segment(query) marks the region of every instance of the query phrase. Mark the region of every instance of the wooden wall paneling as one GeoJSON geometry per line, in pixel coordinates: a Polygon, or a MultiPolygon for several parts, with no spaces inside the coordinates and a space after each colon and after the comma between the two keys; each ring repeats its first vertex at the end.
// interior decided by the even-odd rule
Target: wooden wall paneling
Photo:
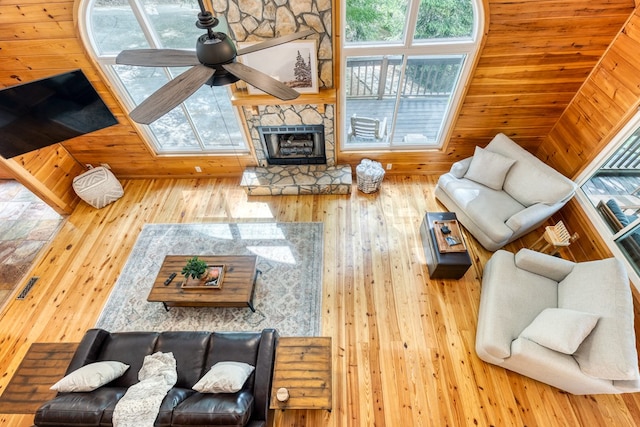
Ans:
{"type": "MultiPolygon", "coordinates": [[[[47,54],[52,53],[57,56],[80,55],[84,57],[84,49],[78,44],[76,40],[67,38],[58,38],[52,35],[48,36],[41,36],[38,38],[22,40],[0,41],[0,47],[2,50],[4,59],[8,56],[19,57],[33,57],[35,58],[43,56],[43,52],[47,54]]],[[[38,69],[47,67],[37,67],[38,69]]]]}
{"type": "Polygon", "coordinates": [[[589,79],[597,82],[596,86],[610,98],[615,104],[624,109],[624,106],[633,104],[637,99],[637,86],[633,85],[628,87],[621,84],[615,76],[615,65],[609,69],[605,67],[605,63],[603,62],[600,67],[595,68],[589,79]]]}
{"type": "Polygon", "coordinates": [[[52,1],[44,3],[32,0],[20,2],[10,0],[0,5],[0,25],[10,25],[17,22],[25,23],[26,22],[37,24],[47,22],[72,21],[73,9],[73,1],[66,0],[52,1]]]}
{"type": "MultiPolygon", "coordinates": [[[[626,55],[629,55],[633,46],[621,46],[616,49],[613,45],[611,48],[603,58],[601,65],[610,71],[619,85],[629,89],[636,90],[638,85],[636,72],[638,68],[631,62],[627,59],[626,55]]],[[[624,40],[627,38],[620,38],[620,40],[624,40]]]]}
{"type": "Polygon", "coordinates": [[[581,262],[596,259],[601,259],[611,257],[612,253],[601,238],[593,233],[588,231],[593,227],[590,220],[578,202],[574,199],[569,202],[561,211],[554,216],[554,224],[561,220],[565,225],[570,234],[578,232],[579,239],[571,243],[570,249],[575,261],[581,262]]]}
{"type": "MultiPolygon", "coordinates": [[[[55,1],[44,4],[31,0],[22,2],[3,2],[0,6],[0,45],[3,55],[0,59],[0,86],[6,87],[50,76],[81,67],[88,63],[83,50],[78,43],[73,32],[73,1],[55,1]]],[[[84,170],[60,144],[55,145],[8,160],[2,159],[3,164],[12,171],[13,176],[60,213],[69,214],[77,203],[77,198],[71,187],[72,178],[84,170]]]]}
{"type": "Polygon", "coordinates": [[[636,55],[630,55],[629,52],[638,52],[640,49],[640,38],[636,38],[640,35],[636,32],[632,32],[630,36],[623,31],[619,35],[614,44],[612,44],[607,54],[607,58],[609,56],[619,62],[625,62],[635,69],[640,69],[640,58],[636,55]]]}
{"type": "MultiPolygon", "coordinates": [[[[478,67],[471,79],[465,102],[461,108],[458,121],[452,129],[450,141],[443,151],[430,150],[419,153],[384,153],[360,154],[340,153],[340,159],[355,166],[362,157],[377,157],[384,162],[394,164],[389,174],[445,172],[453,161],[472,155],[474,145],[484,145],[500,130],[527,147],[534,147],[546,136],[566,105],[630,12],[630,0],[598,1],[587,4],[578,1],[562,2],[554,0],[535,2],[531,0],[512,2],[489,0],[487,4],[488,34],[480,54],[478,67]],[[477,101],[486,102],[486,107],[479,107],[477,101]]],[[[0,5],[0,45],[8,55],[0,59],[0,84],[10,85],[74,68],[82,68],[89,77],[119,120],[120,125],[86,139],[79,138],[64,145],[80,163],[110,163],[117,176],[133,176],[194,175],[194,166],[202,162],[202,158],[155,156],[147,147],[84,50],[73,22],[74,0],[60,0],[44,5],[34,0],[17,3],[0,5]],[[43,35],[53,39],[52,48],[42,44],[43,35]],[[14,24],[15,32],[8,30],[14,24]]],[[[239,174],[252,159],[242,155],[217,158],[207,155],[207,174],[239,174]]],[[[334,18],[334,44],[338,47],[340,34],[334,18]]],[[[338,55],[335,62],[337,75],[340,66],[338,55]]],[[[335,12],[339,12],[339,5],[334,1],[335,12]]],[[[338,90],[339,79],[334,78],[338,90]]]]}
{"type": "MultiPolygon", "coordinates": [[[[6,24],[0,24],[0,40],[31,40],[39,38],[41,39],[47,37],[57,38],[61,35],[73,33],[74,29],[74,24],[70,21],[58,21],[54,22],[49,20],[48,22],[17,22],[6,24]]],[[[0,4],[0,11],[2,7],[0,4]]]]}
{"type": "Polygon", "coordinates": [[[459,117],[455,124],[449,146],[459,146],[471,156],[474,145],[484,145],[498,132],[503,132],[534,153],[550,131],[605,50],[634,9],[631,1],[585,3],[580,1],[558,2],[553,0],[538,2],[526,0],[513,2],[490,0],[489,4],[490,24],[488,34],[459,117]],[[538,118],[526,116],[532,111],[543,112],[538,118]],[[518,108],[511,113],[504,112],[514,105],[518,108]],[[485,104],[479,115],[478,104],[485,104]]]}
{"type": "Polygon", "coordinates": [[[545,0],[534,2],[538,7],[533,9],[531,1],[525,0],[508,1],[508,0],[491,1],[492,15],[503,20],[521,20],[526,21],[533,20],[536,22],[553,20],[554,18],[563,21],[568,17],[582,17],[591,19],[595,16],[600,16],[604,17],[610,15],[616,16],[628,10],[628,6],[621,6],[621,3],[614,2],[608,3],[586,3],[581,0],[569,0],[562,2],[558,2],[554,0],[545,0]]]}
{"type": "Polygon", "coordinates": [[[15,177],[13,173],[1,160],[7,161],[5,160],[0,158],[0,179],[15,179],[15,177]]]}
{"type": "MultiPolygon", "coordinates": [[[[550,165],[574,180],[595,158],[637,110],[640,101],[640,61],[636,58],[640,42],[640,14],[636,9],[573,100],[568,106],[548,136],[539,147],[536,154],[550,165]]],[[[607,257],[612,255],[601,237],[594,232],[592,223],[574,199],[560,212],[566,225],[574,232],[578,232],[582,238],[572,244],[580,255],[590,259],[607,257]]]]}
{"type": "MultiPolygon", "coordinates": [[[[498,130],[515,137],[521,137],[524,145],[533,146],[544,137],[570,98],[571,91],[567,89],[567,80],[579,84],[629,13],[629,1],[597,2],[586,5],[579,1],[561,2],[553,0],[541,2],[523,1],[515,2],[489,1],[487,11],[489,23],[488,35],[466,98],[472,103],[463,105],[446,152],[426,151],[419,155],[386,153],[383,160],[395,166],[389,173],[404,173],[445,172],[454,160],[471,155],[474,145],[485,145],[498,130]],[[480,115],[474,103],[477,98],[497,97],[480,115]],[[515,98],[521,108],[506,112],[513,104],[515,98]],[[448,156],[452,151],[460,156],[448,156]]],[[[190,175],[196,163],[186,158],[157,157],[150,152],[116,101],[109,99],[110,90],[103,84],[98,84],[101,77],[85,54],[72,21],[74,2],[70,0],[58,0],[45,6],[34,0],[0,6],[0,24],[15,25],[17,37],[10,31],[0,32],[0,46],[20,59],[0,61],[0,70],[11,68],[25,74],[20,79],[24,81],[45,75],[49,71],[80,67],[89,76],[121,123],[121,128],[83,140],[74,141],[65,145],[81,163],[107,163],[115,165],[114,172],[121,176],[151,176],[155,174],[190,175]],[[42,36],[51,36],[55,43],[42,54],[42,36]],[[123,162],[120,149],[124,149],[132,162],[123,162]],[[37,77],[29,68],[43,73],[37,77]],[[30,27],[36,27],[38,32],[31,32],[30,27]],[[122,133],[129,135],[122,140],[122,133]],[[51,25],[52,21],[62,25],[51,25]]],[[[234,165],[239,162],[247,164],[249,159],[232,156],[212,162],[213,170],[225,174],[241,172],[241,168],[234,165]]],[[[341,154],[341,158],[355,166],[362,155],[341,154]]],[[[335,45],[339,44],[339,33],[334,19],[335,45]]],[[[8,79],[7,84],[16,84],[15,79],[8,79]]],[[[0,84],[7,80],[0,75],[0,84]]]]}
{"type": "MultiPolygon", "coordinates": [[[[3,57],[0,58],[0,85],[6,87],[28,82],[39,79],[52,76],[80,68],[89,76],[84,67],[87,66],[86,58],[82,53],[58,54],[54,54],[46,50],[37,55],[26,57],[21,56],[3,57]]],[[[95,81],[91,82],[95,85],[95,81]]]]}
{"type": "Polygon", "coordinates": [[[61,215],[70,214],[77,203],[77,199],[70,197],[72,193],[65,191],[58,194],[52,189],[45,186],[35,177],[31,174],[13,159],[8,160],[0,157],[0,163],[5,168],[11,171],[11,177],[24,185],[29,190],[54,209],[61,215]]]}
{"type": "Polygon", "coordinates": [[[605,114],[605,118],[611,123],[615,125],[615,120],[611,121],[611,117],[606,112],[613,111],[613,117],[623,117],[626,113],[623,106],[618,105],[610,95],[611,94],[605,92],[604,88],[598,85],[592,84],[592,79],[590,78],[582,88],[578,95],[583,95],[589,103],[591,103],[593,108],[598,110],[605,114]]]}
{"type": "Polygon", "coordinates": [[[58,212],[69,214],[78,202],[77,196],[72,188],[72,179],[86,170],[59,144],[56,144],[18,157],[14,159],[33,179],[29,186],[31,191],[37,194],[46,202],[58,212]],[[54,198],[47,194],[50,192],[63,202],[54,202],[54,198]]]}
{"type": "Polygon", "coordinates": [[[635,57],[640,45],[640,33],[637,29],[640,22],[640,17],[636,11],[601,60],[572,102],[567,108],[539,149],[539,153],[553,166],[570,177],[576,177],[609,141],[615,131],[621,128],[638,106],[640,97],[640,60],[627,58],[635,57]],[[564,151],[572,151],[578,155],[563,156],[564,151]]]}

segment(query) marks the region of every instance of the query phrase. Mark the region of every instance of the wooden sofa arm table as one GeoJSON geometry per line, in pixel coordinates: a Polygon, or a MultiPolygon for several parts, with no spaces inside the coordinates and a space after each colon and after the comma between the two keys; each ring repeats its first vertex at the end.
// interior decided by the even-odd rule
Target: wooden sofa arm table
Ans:
{"type": "Polygon", "coordinates": [[[270,409],[325,409],[330,411],[332,407],[331,352],[331,337],[280,337],[277,344],[270,405],[270,409]],[[288,392],[288,398],[283,401],[278,400],[278,392],[282,388],[288,392]]]}

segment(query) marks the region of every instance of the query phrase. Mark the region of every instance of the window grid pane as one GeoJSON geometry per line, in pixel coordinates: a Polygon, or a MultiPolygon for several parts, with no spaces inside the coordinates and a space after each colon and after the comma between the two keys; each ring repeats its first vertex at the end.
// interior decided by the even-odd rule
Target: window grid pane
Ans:
{"type": "Polygon", "coordinates": [[[393,42],[397,43],[403,40],[406,25],[409,0],[347,0],[346,5],[346,18],[345,39],[347,43],[355,43],[378,42],[386,43],[393,42]]]}
{"type": "Polygon", "coordinates": [[[410,56],[405,62],[401,56],[381,56],[347,57],[345,90],[347,95],[346,114],[348,130],[346,148],[363,147],[437,145],[450,107],[452,96],[458,82],[466,55],[428,56],[430,55],[410,56]],[[375,138],[363,138],[353,133],[351,118],[355,116],[387,122],[387,137],[375,138]]]}
{"type": "MultiPolygon", "coordinates": [[[[228,87],[211,87],[204,85],[181,105],[148,126],[156,151],[162,153],[174,153],[247,151],[246,142],[233,106],[231,104],[228,87]]],[[[189,68],[187,67],[157,68],[114,65],[106,55],[114,55],[125,49],[148,48],[149,44],[128,0],[95,0],[89,8],[89,29],[99,54],[98,60],[106,68],[110,68],[114,73],[107,73],[118,78],[121,84],[116,86],[123,87],[136,106],[168,81],[168,75],[175,77],[189,68]]],[[[148,0],[141,0],[144,10],[140,12],[153,27],[145,31],[165,48],[194,49],[197,37],[206,31],[194,26],[200,9],[196,0],[176,0],[159,3],[148,0]]]]}
{"type": "Polygon", "coordinates": [[[174,0],[173,3],[165,2],[160,3],[155,0],[144,0],[143,3],[145,12],[154,28],[156,34],[160,41],[161,47],[165,48],[182,49],[195,49],[196,41],[198,37],[207,31],[194,26],[200,11],[197,0],[174,0]]]}
{"type": "Polygon", "coordinates": [[[617,240],[616,244],[636,273],[640,275],[640,226],[633,228],[633,231],[627,234],[623,237],[617,240]]]}
{"type": "Polygon", "coordinates": [[[580,187],[583,193],[595,208],[608,227],[608,230],[602,229],[599,234],[610,244],[614,243],[640,277],[640,142],[640,127],[636,127],[634,131],[616,148],[612,155],[603,161],[595,172],[580,187]]]}
{"type": "Polygon", "coordinates": [[[122,49],[129,49],[148,48],[149,44],[132,11],[127,0],[96,0],[91,9],[91,32],[94,43],[99,55],[111,55],[119,53],[122,49]]]}
{"type": "Polygon", "coordinates": [[[414,40],[417,41],[435,39],[462,38],[467,39],[471,38],[473,31],[473,8],[470,0],[421,0],[414,35],[414,40]]]}

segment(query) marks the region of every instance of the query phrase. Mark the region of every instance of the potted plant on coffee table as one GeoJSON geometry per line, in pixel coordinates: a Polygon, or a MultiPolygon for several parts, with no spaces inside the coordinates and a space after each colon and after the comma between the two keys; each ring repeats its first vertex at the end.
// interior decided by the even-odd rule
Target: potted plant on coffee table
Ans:
{"type": "Polygon", "coordinates": [[[181,273],[185,276],[185,285],[188,285],[192,278],[191,282],[197,282],[204,276],[207,271],[207,263],[196,256],[188,259],[186,264],[183,268],[181,273]]]}
{"type": "Polygon", "coordinates": [[[186,265],[182,268],[182,273],[185,277],[185,282],[183,283],[183,287],[191,287],[204,286],[219,287],[221,282],[224,265],[214,266],[209,266],[205,261],[200,259],[196,256],[192,257],[193,258],[188,259],[186,265]]]}

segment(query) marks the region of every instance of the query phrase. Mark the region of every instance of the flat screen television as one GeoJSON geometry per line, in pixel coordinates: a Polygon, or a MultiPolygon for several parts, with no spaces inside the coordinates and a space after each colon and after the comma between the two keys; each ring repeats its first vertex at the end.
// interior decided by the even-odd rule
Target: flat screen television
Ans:
{"type": "Polygon", "coordinates": [[[80,69],[58,75],[10,87],[0,90],[0,155],[7,159],[110,126],[117,124],[117,120],[80,69]]]}

